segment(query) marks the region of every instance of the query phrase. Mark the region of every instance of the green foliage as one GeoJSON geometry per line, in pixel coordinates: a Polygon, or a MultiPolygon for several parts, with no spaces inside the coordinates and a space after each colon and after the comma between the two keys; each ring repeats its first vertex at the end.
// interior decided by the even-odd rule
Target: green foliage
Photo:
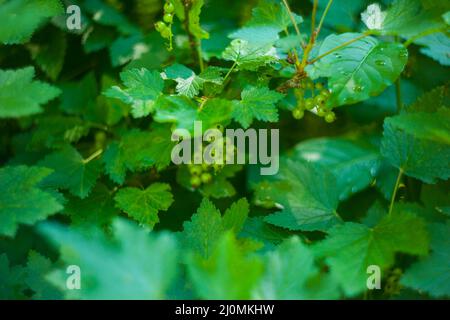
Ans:
{"type": "MultiPolygon", "coordinates": [[[[450,124],[448,76],[450,7],[446,1],[416,0],[360,0],[308,1],[166,0],[126,1],[104,0],[76,1],[81,10],[81,30],[67,30],[67,0],[0,0],[0,299],[407,299],[445,299],[450,297],[449,269],[450,167],[450,124]],[[265,129],[268,133],[268,153],[280,168],[274,175],[262,175],[261,167],[268,167],[260,148],[265,131],[257,132],[258,142],[246,141],[245,164],[174,164],[171,155],[176,144],[194,142],[172,134],[183,128],[194,138],[212,128],[226,136],[227,130],[265,129]],[[81,267],[81,290],[68,290],[68,265],[81,267]],[[369,265],[380,267],[381,290],[368,289],[369,265]],[[275,148],[269,129],[279,129],[278,155],[275,148]],[[202,132],[194,132],[194,122],[202,121],[202,132]],[[247,163],[256,155],[257,164],[247,163]],[[255,155],[248,150],[258,147],[255,155]]],[[[216,140],[202,141],[203,151],[216,140]]]]}
{"type": "Polygon", "coordinates": [[[38,81],[33,81],[35,74],[34,67],[26,67],[26,68],[15,70],[0,70],[0,118],[16,118],[43,112],[41,105],[46,103],[56,97],[60,94],[60,90],[46,83],[38,81]]]}

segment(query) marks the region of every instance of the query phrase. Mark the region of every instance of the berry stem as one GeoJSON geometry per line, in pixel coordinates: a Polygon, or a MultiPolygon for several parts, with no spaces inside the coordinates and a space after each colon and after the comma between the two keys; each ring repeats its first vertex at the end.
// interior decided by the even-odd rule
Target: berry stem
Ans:
{"type": "Polygon", "coordinates": [[[290,17],[290,18],[300,42],[302,45],[303,47],[305,44],[303,38],[302,38],[300,30],[296,22],[292,12],[287,1],[288,0],[282,0],[290,17]]]}
{"type": "Polygon", "coordinates": [[[394,187],[393,193],[391,198],[389,210],[388,214],[390,215],[392,212],[394,205],[398,189],[403,175],[403,169],[401,168],[400,167],[399,172],[397,178],[396,183],[394,187]]]}
{"type": "Polygon", "coordinates": [[[333,2],[333,0],[329,0],[327,5],[323,13],[318,26],[316,33],[316,37],[318,37],[319,34],[323,25],[325,19],[331,6],[333,2]]]}
{"type": "Polygon", "coordinates": [[[237,62],[235,61],[225,76],[223,80],[223,83],[225,83],[228,78],[237,65],[237,62]]]}
{"type": "Polygon", "coordinates": [[[83,158],[83,163],[86,164],[93,160],[97,157],[103,153],[103,149],[100,149],[96,151],[91,155],[88,158],[84,159],[83,158]]]}

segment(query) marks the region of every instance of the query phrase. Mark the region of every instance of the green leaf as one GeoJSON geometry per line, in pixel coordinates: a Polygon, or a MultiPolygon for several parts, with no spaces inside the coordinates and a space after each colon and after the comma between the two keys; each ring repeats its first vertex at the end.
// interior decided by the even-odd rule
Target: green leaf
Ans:
{"type": "Polygon", "coordinates": [[[67,275],[65,270],[56,270],[48,276],[52,283],[63,289],[68,298],[99,299],[164,299],[170,286],[176,275],[178,250],[174,236],[166,233],[159,234],[149,233],[136,225],[121,219],[116,219],[113,225],[114,240],[99,232],[95,233],[89,237],[72,229],[59,225],[47,223],[40,226],[39,231],[60,247],[61,259],[68,264],[79,266],[82,274],[82,285],[80,290],[66,290],[67,275]]]}
{"type": "Polygon", "coordinates": [[[138,28],[129,22],[125,16],[120,13],[114,8],[108,4],[103,1],[99,0],[90,0],[83,3],[83,8],[89,13],[93,15],[92,19],[96,23],[101,25],[115,27],[122,34],[127,35],[132,34],[136,34],[140,32],[138,28]]]}
{"type": "Polygon", "coordinates": [[[119,210],[115,207],[115,203],[112,197],[112,193],[105,185],[98,183],[92,190],[88,197],[81,199],[77,197],[67,197],[69,201],[65,204],[64,213],[70,217],[72,226],[82,226],[87,229],[93,225],[103,227],[109,226],[113,217],[119,215],[119,210]]]}
{"type": "Polygon", "coordinates": [[[251,86],[244,89],[241,94],[241,101],[233,101],[233,118],[245,128],[247,128],[253,123],[254,119],[267,122],[274,122],[278,121],[278,111],[276,105],[283,97],[283,95],[277,92],[273,91],[266,87],[253,87],[251,86]]]}
{"type": "Polygon", "coordinates": [[[200,40],[201,39],[208,39],[210,34],[200,27],[200,16],[202,8],[204,4],[204,0],[193,0],[188,14],[189,20],[189,25],[188,25],[190,33],[196,38],[200,40]]]}
{"type": "Polygon", "coordinates": [[[209,82],[214,83],[219,85],[222,83],[223,79],[221,75],[220,69],[213,67],[209,67],[205,70],[198,76],[190,69],[180,64],[175,64],[165,69],[164,75],[169,79],[175,80],[177,83],[176,90],[178,94],[188,96],[186,97],[192,98],[200,93],[199,92],[203,87],[204,83],[209,82]]]}
{"type": "Polygon", "coordinates": [[[386,216],[373,228],[352,222],[348,222],[336,226],[329,231],[329,235],[326,239],[315,246],[316,255],[323,257],[331,269],[331,273],[334,279],[339,282],[345,292],[349,296],[353,296],[365,290],[367,278],[367,267],[371,265],[379,266],[381,270],[385,270],[393,264],[396,252],[400,252],[415,255],[426,255],[428,251],[428,235],[424,221],[416,216],[414,212],[410,212],[398,205],[391,214],[386,216]]]}
{"type": "Polygon", "coordinates": [[[64,31],[54,28],[45,31],[45,37],[42,35],[31,44],[28,47],[32,57],[41,70],[42,70],[47,74],[50,79],[55,80],[58,78],[63,66],[66,53],[67,41],[64,31]]]}
{"type": "Polygon", "coordinates": [[[211,201],[204,197],[196,213],[191,217],[191,221],[187,221],[183,223],[183,241],[187,247],[199,253],[205,258],[209,257],[221,236],[225,230],[222,220],[222,217],[220,212],[211,201]]]}
{"type": "Polygon", "coordinates": [[[124,134],[119,142],[112,142],[107,148],[103,157],[106,171],[111,179],[118,184],[122,184],[125,180],[126,172],[129,171],[133,172],[143,170],[155,166],[157,170],[161,170],[169,165],[171,150],[175,144],[170,140],[171,132],[167,126],[157,125],[152,127],[152,131],[141,131],[137,129],[130,130],[124,134]]]}
{"type": "Polygon", "coordinates": [[[39,188],[39,183],[45,178],[51,174],[52,170],[46,168],[22,166],[0,167],[0,215],[1,219],[0,230],[0,235],[14,236],[19,224],[24,224],[31,225],[50,216],[62,210],[62,206],[52,194],[39,188]]]}
{"type": "MultiPolygon", "coordinates": [[[[403,45],[396,43],[383,43],[372,37],[365,37],[342,48],[322,58],[306,69],[309,75],[314,79],[321,77],[328,77],[328,87],[331,89],[332,93],[328,102],[329,106],[338,106],[360,102],[380,94],[397,79],[404,68],[408,58],[408,53],[406,49],[403,45]]],[[[324,40],[319,49],[317,55],[319,56],[339,46],[362,35],[355,33],[345,33],[338,35],[330,35],[324,40]]]]}
{"type": "Polygon", "coordinates": [[[450,57],[448,53],[450,50],[450,38],[444,33],[435,33],[418,39],[413,42],[424,47],[420,49],[420,52],[428,56],[437,61],[441,64],[445,66],[450,66],[450,57]]]}
{"type": "Polygon", "coordinates": [[[448,108],[440,108],[448,104],[446,101],[447,94],[444,88],[437,88],[418,99],[418,101],[405,109],[406,111],[400,115],[386,119],[384,125],[384,131],[381,149],[381,152],[393,166],[402,170],[405,174],[416,178],[428,183],[433,183],[440,179],[447,180],[450,176],[450,170],[447,164],[447,160],[450,156],[449,135],[449,128],[447,123],[449,116],[448,108]]]}
{"type": "Polygon", "coordinates": [[[229,230],[233,231],[235,234],[240,231],[248,215],[249,207],[247,200],[244,198],[232,204],[225,212],[223,218],[220,212],[208,198],[203,199],[196,213],[192,215],[191,220],[183,223],[183,230],[182,237],[186,247],[198,253],[202,256],[206,258],[210,256],[219,240],[224,233],[229,230]]]}
{"type": "Polygon", "coordinates": [[[76,149],[70,146],[66,146],[61,150],[53,153],[45,157],[39,164],[41,166],[50,168],[55,171],[45,179],[44,183],[52,187],[65,189],[69,190],[72,194],[81,198],[85,198],[90,192],[95,185],[102,171],[102,167],[100,161],[96,160],[88,161],[81,156],[76,149]]]}
{"type": "Polygon", "coordinates": [[[236,202],[231,205],[231,207],[226,210],[223,217],[223,225],[226,230],[232,230],[236,234],[240,232],[248,216],[249,210],[249,204],[246,198],[242,198],[236,202]]]}
{"type": "Polygon", "coordinates": [[[62,294],[53,285],[46,281],[45,276],[53,270],[53,264],[51,260],[35,251],[31,250],[28,255],[27,264],[25,270],[25,283],[33,292],[32,298],[38,300],[54,300],[62,298],[62,294]]]}
{"type": "Polygon", "coordinates": [[[31,115],[42,112],[44,110],[40,106],[57,97],[60,93],[60,90],[46,83],[33,80],[35,72],[33,67],[26,67],[26,68],[14,70],[0,70],[0,118],[16,118],[31,115]]]}
{"type": "Polygon", "coordinates": [[[406,271],[401,280],[401,283],[406,286],[429,294],[433,297],[450,297],[450,280],[449,276],[450,268],[450,244],[448,236],[450,232],[450,225],[448,224],[434,224],[430,226],[431,242],[431,246],[432,252],[430,256],[414,264],[406,271]]]}
{"type": "Polygon", "coordinates": [[[222,59],[235,62],[238,67],[243,70],[247,70],[254,71],[263,66],[265,66],[274,62],[278,59],[275,48],[271,46],[259,46],[251,45],[247,40],[241,39],[234,39],[230,44],[224,51],[222,54],[222,59]]]}
{"type": "Polygon", "coordinates": [[[194,121],[202,121],[202,133],[209,129],[214,128],[218,125],[226,126],[230,123],[232,114],[232,102],[229,100],[218,98],[207,99],[200,109],[192,100],[191,100],[183,96],[166,96],[161,101],[154,116],[154,121],[162,123],[174,123],[175,125],[172,129],[185,129],[189,131],[192,138],[196,133],[194,130],[194,121]]]}
{"type": "Polygon", "coordinates": [[[309,163],[305,161],[296,161],[288,160],[280,164],[280,171],[276,179],[288,185],[272,194],[272,200],[282,208],[282,211],[277,212],[266,217],[264,220],[272,224],[292,230],[298,230],[309,231],[318,230],[325,231],[341,220],[336,211],[339,201],[338,199],[340,191],[337,186],[335,177],[325,168],[317,164],[309,163]]]}
{"type": "Polygon", "coordinates": [[[2,253],[0,256],[0,300],[15,299],[21,299],[25,298],[23,291],[25,289],[25,285],[23,279],[25,275],[25,271],[23,267],[19,266],[11,266],[8,258],[6,254],[2,253]]]}
{"type": "Polygon", "coordinates": [[[359,141],[353,141],[348,139],[338,138],[319,138],[308,140],[297,145],[294,150],[293,158],[306,160],[330,168],[336,178],[338,190],[340,190],[340,200],[346,199],[353,194],[367,188],[376,178],[380,164],[380,154],[373,146],[364,144],[359,141]]]}
{"type": "Polygon", "coordinates": [[[219,241],[211,257],[206,260],[194,255],[188,255],[188,273],[194,288],[200,298],[205,299],[249,299],[259,280],[262,274],[263,264],[257,256],[245,255],[239,247],[232,233],[228,232],[223,235],[219,241]]]}
{"type": "Polygon", "coordinates": [[[314,264],[314,256],[312,251],[302,243],[298,237],[292,237],[284,242],[273,251],[267,253],[265,260],[266,269],[263,277],[258,287],[253,294],[253,297],[257,299],[282,300],[314,299],[315,295],[323,299],[338,298],[338,291],[336,285],[330,279],[326,279],[325,275],[319,275],[318,269],[314,264]],[[314,278],[319,276],[329,282],[324,288],[314,282],[314,278]]]}
{"type": "Polygon", "coordinates": [[[382,33],[393,35],[391,34],[399,35],[406,38],[410,38],[423,33],[441,29],[445,27],[445,25],[441,17],[441,14],[439,10],[425,10],[422,6],[420,0],[396,0],[386,12],[386,16],[382,24],[382,33]]]}
{"type": "Polygon", "coordinates": [[[143,190],[137,188],[131,187],[120,189],[114,198],[119,208],[141,224],[152,227],[159,222],[158,212],[167,210],[173,202],[173,197],[170,191],[170,185],[163,183],[155,183],[143,190]]]}
{"type": "Polygon", "coordinates": [[[30,39],[35,30],[50,18],[63,13],[63,8],[59,0],[40,0],[36,1],[18,0],[12,0],[6,2],[2,1],[0,8],[0,41],[4,44],[18,44],[23,43],[30,39]]]}
{"type": "Polygon", "coordinates": [[[413,136],[418,139],[424,139],[441,144],[450,145],[450,109],[446,108],[443,108],[434,113],[416,112],[417,113],[404,114],[386,119],[386,123],[391,126],[408,134],[413,136]]]}
{"type": "Polygon", "coordinates": [[[75,82],[66,82],[61,84],[60,87],[62,90],[62,94],[60,98],[61,102],[60,107],[63,111],[69,114],[83,115],[85,116],[88,112],[90,106],[95,106],[97,96],[98,92],[98,87],[96,79],[94,73],[89,73],[81,79],[75,82]]]}
{"type": "Polygon", "coordinates": [[[150,71],[144,68],[139,69],[135,68],[121,72],[120,77],[126,88],[124,89],[117,86],[113,86],[104,93],[108,97],[118,99],[127,104],[130,104],[132,108],[131,113],[136,118],[145,117],[154,111],[158,99],[162,94],[164,86],[164,82],[160,74],[156,71],[150,71]]]}
{"type": "MultiPolygon", "coordinates": [[[[292,21],[286,8],[282,2],[277,0],[261,0],[258,5],[252,11],[252,18],[248,21],[247,26],[256,26],[273,27],[279,32],[283,31],[292,25],[292,21]]],[[[301,23],[303,20],[302,18],[294,13],[295,20],[297,24],[301,23]]]]}

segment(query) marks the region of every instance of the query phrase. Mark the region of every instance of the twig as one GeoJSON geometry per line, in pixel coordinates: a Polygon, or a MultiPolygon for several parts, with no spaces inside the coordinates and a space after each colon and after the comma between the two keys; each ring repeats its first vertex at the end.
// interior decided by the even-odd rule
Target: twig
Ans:
{"type": "Polygon", "coordinates": [[[319,34],[323,25],[325,18],[326,17],[331,6],[333,2],[333,0],[329,0],[327,5],[323,13],[318,26],[316,32],[316,36],[317,38],[319,34]]]}

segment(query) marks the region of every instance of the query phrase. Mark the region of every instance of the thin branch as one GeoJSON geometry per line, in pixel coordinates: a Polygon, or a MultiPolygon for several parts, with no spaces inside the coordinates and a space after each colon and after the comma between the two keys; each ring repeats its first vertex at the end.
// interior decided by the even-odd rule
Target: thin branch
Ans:
{"type": "Polygon", "coordinates": [[[103,153],[103,149],[100,149],[96,151],[91,155],[87,158],[83,160],[83,163],[86,164],[88,163],[103,153]]]}
{"type": "Polygon", "coordinates": [[[314,0],[313,8],[312,12],[311,29],[311,38],[313,38],[315,33],[315,28],[316,16],[318,4],[318,0],[314,0]]]}
{"type": "Polygon", "coordinates": [[[301,33],[297,24],[295,20],[295,18],[291,10],[287,1],[288,0],[282,0],[286,8],[297,35],[303,47],[305,45],[304,41],[301,35],[301,33]]]}
{"type": "Polygon", "coordinates": [[[229,70],[225,76],[223,80],[223,83],[225,83],[225,82],[228,78],[237,65],[237,62],[235,61],[232,66],[229,70]]]}
{"type": "Polygon", "coordinates": [[[390,204],[389,210],[388,214],[390,215],[392,212],[394,205],[397,193],[401,180],[401,179],[403,175],[403,169],[400,168],[399,170],[399,174],[398,174],[396,182],[391,199],[390,204]]]}
{"type": "Polygon", "coordinates": [[[317,38],[320,32],[326,17],[331,6],[333,2],[333,0],[329,0],[327,5],[323,13],[319,23],[318,27],[316,31],[316,36],[317,38]]]}

